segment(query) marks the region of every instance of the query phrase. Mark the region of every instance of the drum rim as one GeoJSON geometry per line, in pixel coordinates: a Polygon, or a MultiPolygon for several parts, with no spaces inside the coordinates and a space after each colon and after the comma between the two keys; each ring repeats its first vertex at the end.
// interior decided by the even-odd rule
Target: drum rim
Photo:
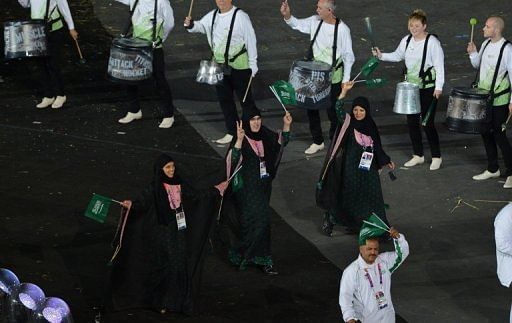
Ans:
{"type": "Polygon", "coordinates": [[[147,49],[152,50],[152,43],[143,39],[137,38],[117,37],[118,38],[114,38],[112,42],[112,46],[113,46],[124,49],[132,50],[147,49]],[[135,39],[141,43],[146,43],[146,45],[144,46],[132,46],[125,44],[120,44],[119,41],[122,40],[126,40],[128,39],[135,39]]]}
{"type": "Polygon", "coordinates": [[[472,97],[485,99],[489,95],[489,91],[487,90],[477,88],[465,87],[453,87],[450,93],[450,96],[454,95],[461,96],[472,97]],[[469,93],[461,91],[463,90],[469,90],[467,89],[479,90],[477,91],[482,91],[482,93],[469,93]]]}
{"type": "MultiPolygon", "coordinates": [[[[295,67],[301,68],[305,68],[302,66],[298,66],[297,63],[312,63],[325,66],[325,70],[320,70],[318,71],[325,72],[331,72],[332,70],[332,66],[327,63],[320,61],[316,61],[310,60],[312,61],[304,60],[295,60],[292,65],[292,69],[295,67]]],[[[316,72],[316,69],[315,70],[316,72]]]]}
{"type": "Polygon", "coordinates": [[[5,21],[4,23],[4,27],[11,27],[16,25],[17,24],[25,25],[26,24],[30,24],[43,25],[44,27],[44,20],[42,19],[29,19],[27,20],[17,20],[5,21]]]}

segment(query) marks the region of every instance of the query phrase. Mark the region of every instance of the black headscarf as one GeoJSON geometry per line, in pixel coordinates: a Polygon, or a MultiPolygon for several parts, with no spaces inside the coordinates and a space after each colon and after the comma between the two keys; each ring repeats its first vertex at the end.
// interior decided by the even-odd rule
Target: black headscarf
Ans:
{"type": "Polygon", "coordinates": [[[163,167],[170,162],[174,162],[173,158],[165,154],[161,154],[157,159],[154,164],[154,171],[153,184],[155,196],[156,212],[157,212],[158,222],[166,225],[170,223],[170,219],[171,209],[169,203],[168,196],[163,184],[164,183],[172,185],[178,185],[182,183],[181,179],[176,170],[174,173],[173,178],[169,178],[163,171],[163,167]]]}
{"type": "Polygon", "coordinates": [[[253,132],[251,129],[250,124],[250,120],[255,117],[260,117],[261,119],[261,114],[258,108],[254,106],[250,106],[244,109],[242,118],[243,124],[243,128],[245,132],[246,136],[253,140],[257,140],[257,141],[261,140],[261,133],[262,133],[261,129],[257,132],[253,132]]]}
{"type": "Polygon", "coordinates": [[[389,163],[391,158],[383,151],[379,132],[378,128],[371,115],[371,110],[369,100],[365,97],[360,96],[354,99],[352,104],[352,108],[350,112],[351,120],[350,125],[359,132],[366,135],[371,137],[374,143],[374,152],[377,158],[377,162],[380,167],[389,163]],[[356,120],[353,111],[356,106],[360,107],[364,109],[366,113],[365,118],[361,120],[356,120]]]}

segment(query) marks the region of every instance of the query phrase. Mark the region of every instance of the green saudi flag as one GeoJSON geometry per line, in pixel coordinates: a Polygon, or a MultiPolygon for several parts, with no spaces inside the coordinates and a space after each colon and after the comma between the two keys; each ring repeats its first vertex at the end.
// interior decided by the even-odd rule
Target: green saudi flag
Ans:
{"type": "Polygon", "coordinates": [[[232,183],[232,191],[235,192],[236,192],[242,188],[243,188],[243,180],[241,174],[237,173],[233,178],[232,183]]]}
{"type": "Polygon", "coordinates": [[[101,223],[104,223],[106,217],[112,200],[111,198],[106,197],[93,193],[93,196],[90,201],[84,214],[85,216],[101,223]]]}
{"type": "Polygon", "coordinates": [[[372,213],[367,220],[364,220],[359,235],[359,240],[358,238],[359,245],[366,245],[366,239],[379,237],[390,230],[386,223],[382,220],[374,213],[372,213]]]}
{"type": "Polygon", "coordinates": [[[373,56],[363,65],[361,69],[361,73],[366,77],[370,75],[377,67],[379,63],[379,59],[373,56]]]}
{"type": "Polygon", "coordinates": [[[291,84],[290,83],[283,80],[279,80],[274,83],[270,87],[272,91],[280,101],[283,105],[295,105],[297,104],[296,99],[296,95],[295,90],[291,84]]]}

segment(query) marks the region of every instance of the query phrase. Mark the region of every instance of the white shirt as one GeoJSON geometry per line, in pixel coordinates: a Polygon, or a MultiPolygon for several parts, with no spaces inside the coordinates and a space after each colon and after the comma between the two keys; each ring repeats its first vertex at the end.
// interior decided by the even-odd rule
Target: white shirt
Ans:
{"type": "MultiPolygon", "coordinates": [[[[233,6],[228,12],[222,13],[218,12],[216,16],[213,28],[213,39],[211,39],[211,34],[213,15],[216,9],[209,12],[198,21],[194,21],[193,28],[187,30],[190,32],[206,34],[208,42],[213,51],[224,53],[227,43],[227,38],[229,31],[233,14],[237,7],[233,6]]],[[[256,36],[249,16],[244,11],[239,10],[236,16],[231,39],[229,51],[229,57],[236,55],[245,44],[249,61],[249,66],[252,71],[252,75],[255,76],[258,70],[257,63],[257,49],[256,36]]]]}
{"type": "MultiPolygon", "coordinates": [[[[132,17],[132,23],[134,30],[134,35],[135,37],[137,32],[143,34],[152,38],[152,33],[153,25],[152,20],[154,16],[154,10],[155,4],[154,0],[139,0],[132,17]]],[[[173,10],[168,0],[157,0],[157,27],[156,36],[161,35],[163,43],[166,40],[170,32],[174,26],[174,21],[173,10]]],[[[136,0],[115,0],[129,6],[132,11],[136,0]]],[[[142,38],[149,40],[147,36],[142,38]]]]}
{"type": "MultiPolygon", "coordinates": [[[[340,59],[344,62],[343,71],[342,82],[346,82],[350,80],[350,73],[355,60],[355,57],[352,48],[352,41],[349,27],[344,22],[340,20],[338,27],[338,33],[336,53],[336,63],[340,59]]],[[[315,59],[326,63],[332,66],[332,52],[334,32],[335,25],[323,22],[313,46],[313,55],[315,59]]],[[[312,40],[321,20],[318,14],[307,18],[301,19],[291,16],[290,19],[285,21],[291,28],[310,35],[310,40],[312,40]]]]}
{"type": "Polygon", "coordinates": [[[506,287],[511,287],[512,279],[512,203],[510,203],[502,209],[497,215],[494,222],[495,232],[497,267],[497,275],[502,285],[506,287]]]}
{"type": "MultiPolygon", "coordinates": [[[[417,41],[412,36],[406,52],[406,46],[408,35],[402,39],[394,52],[388,53],[382,53],[380,60],[384,61],[397,62],[404,60],[408,71],[415,73],[415,75],[419,75],[423,54],[425,42],[425,39],[417,41]]],[[[435,90],[442,91],[445,79],[444,70],[444,53],[442,49],[440,41],[434,36],[430,36],[428,42],[427,53],[424,68],[426,70],[432,66],[435,71],[436,80],[435,81],[435,90]]]]}
{"type": "MultiPolygon", "coordinates": [[[[482,58],[482,52],[487,41],[484,41],[478,53],[476,52],[471,53],[469,57],[473,67],[478,68],[481,64],[480,73],[480,80],[487,82],[490,87],[501,48],[506,39],[503,38],[494,43],[490,42],[486,49],[482,58]]],[[[512,45],[508,44],[505,48],[503,54],[500,64],[496,84],[497,87],[504,78],[506,72],[508,71],[508,78],[511,84],[512,82],[512,45]]],[[[510,101],[512,104],[512,95],[510,101]]]]}
{"type": "Polygon", "coordinates": [[[391,275],[401,264],[409,254],[409,246],[402,233],[399,238],[393,240],[395,247],[395,252],[386,252],[379,255],[373,264],[368,264],[362,259],[361,255],[344,270],[340,283],[339,302],[343,316],[344,321],[346,322],[352,319],[359,320],[364,323],[390,323],[395,322],[395,313],[391,298],[391,275]],[[380,309],[374,293],[382,291],[387,302],[387,307],[380,309]],[[366,274],[366,270],[370,276],[374,286],[372,288],[366,274]],[[378,268],[379,264],[381,268],[382,280],[382,284],[380,284],[380,277],[378,268]]]}
{"type": "MultiPolygon", "coordinates": [[[[75,29],[74,24],[69,7],[67,0],[50,0],[49,13],[48,11],[49,20],[55,19],[59,17],[59,11],[68,26],[69,30],[75,29]]],[[[31,19],[44,19],[46,11],[47,0],[18,0],[18,1],[22,7],[26,8],[31,7],[31,19]]]]}

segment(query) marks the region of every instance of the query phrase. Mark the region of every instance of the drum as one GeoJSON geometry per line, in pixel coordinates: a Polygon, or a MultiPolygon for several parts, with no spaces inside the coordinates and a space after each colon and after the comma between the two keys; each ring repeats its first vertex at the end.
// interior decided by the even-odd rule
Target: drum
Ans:
{"type": "Polygon", "coordinates": [[[405,81],[397,84],[396,88],[395,99],[393,108],[393,112],[400,114],[407,114],[405,115],[413,114],[417,114],[421,113],[421,107],[419,89],[419,85],[405,81]]]}
{"type": "Polygon", "coordinates": [[[449,130],[462,133],[473,134],[478,134],[482,132],[486,115],[486,109],[489,92],[486,90],[475,88],[456,87],[452,89],[449,99],[446,117],[446,122],[449,130]]]}
{"type": "Polygon", "coordinates": [[[196,76],[196,81],[199,83],[204,83],[212,85],[215,85],[223,80],[224,75],[222,69],[221,65],[213,60],[201,60],[200,65],[198,72],[196,76]]]}
{"type": "Polygon", "coordinates": [[[4,54],[6,59],[10,59],[30,57],[38,57],[47,56],[47,41],[44,20],[28,20],[26,21],[9,21],[4,23],[4,54]]]}
{"type": "Polygon", "coordinates": [[[152,44],[148,41],[135,38],[115,38],[112,43],[111,47],[107,73],[110,79],[115,82],[119,82],[129,84],[136,84],[147,80],[151,78],[153,70],[153,59],[152,44]]]}
{"type": "Polygon", "coordinates": [[[323,109],[328,108],[331,104],[330,96],[331,92],[332,68],[330,65],[322,62],[314,61],[295,61],[292,66],[289,77],[289,82],[295,90],[296,94],[297,107],[311,109],[323,109]]]}

